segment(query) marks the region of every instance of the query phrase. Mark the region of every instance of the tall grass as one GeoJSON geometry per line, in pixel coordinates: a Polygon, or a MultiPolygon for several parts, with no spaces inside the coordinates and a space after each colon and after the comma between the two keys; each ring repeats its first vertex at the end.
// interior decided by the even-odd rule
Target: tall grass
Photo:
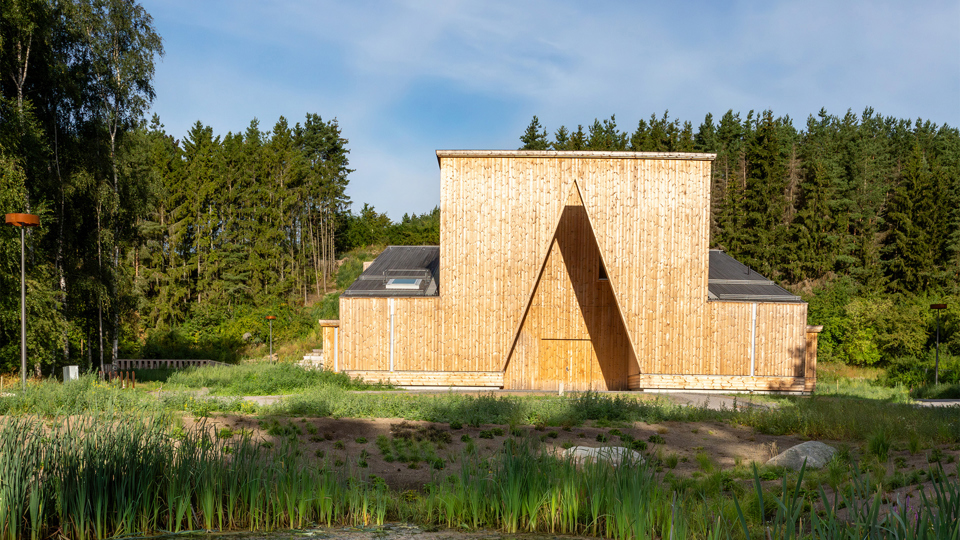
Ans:
{"type": "Polygon", "coordinates": [[[731,420],[754,428],[763,433],[779,435],[788,434],[798,434],[809,438],[824,439],[866,441],[872,436],[877,426],[899,426],[895,433],[890,436],[905,441],[912,436],[925,440],[947,443],[960,441],[960,418],[955,409],[918,407],[907,404],[861,399],[847,399],[815,396],[808,398],[793,398],[782,403],[780,407],[769,410],[741,410],[731,420]]]}
{"type": "Polygon", "coordinates": [[[190,389],[209,388],[212,394],[227,396],[249,396],[287,394],[297,393],[321,387],[334,387],[352,390],[384,389],[390,387],[385,385],[367,384],[344,373],[336,373],[331,371],[307,369],[292,363],[264,363],[260,362],[230,366],[213,366],[191,367],[171,374],[167,379],[166,384],[173,388],[190,389]]]}
{"type": "Polygon", "coordinates": [[[590,535],[621,540],[656,538],[956,538],[960,531],[960,482],[938,470],[931,494],[921,493],[919,500],[902,502],[891,513],[880,513],[880,493],[868,475],[854,474],[854,482],[832,494],[802,491],[803,471],[793,484],[785,479],[780,490],[766,491],[754,469],[754,492],[742,507],[738,498],[732,513],[728,499],[691,490],[670,491],[647,464],[629,461],[616,468],[602,463],[576,464],[508,438],[498,455],[484,459],[475,452],[463,454],[460,474],[435,479],[420,493],[395,494],[382,480],[319,467],[301,457],[294,446],[268,450],[246,438],[220,439],[203,428],[172,437],[162,416],[135,418],[103,415],[71,418],[49,424],[32,417],[6,418],[0,427],[0,539],[63,537],[80,539],[143,535],[166,531],[301,528],[312,525],[376,525],[399,518],[448,527],[495,528],[509,533],[526,532],[590,535]]]}
{"type": "Polygon", "coordinates": [[[283,401],[269,409],[272,414],[310,415],[358,418],[377,417],[400,418],[448,423],[454,421],[469,425],[492,424],[531,425],[540,424],[556,426],[580,424],[588,420],[612,422],[717,421],[730,417],[730,411],[718,411],[675,405],[664,399],[649,400],[627,395],[604,395],[591,392],[561,396],[497,396],[492,393],[476,396],[451,392],[442,394],[417,394],[397,393],[370,395],[348,392],[332,386],[312,389],[283,401]]]}
{"type": "Polygon", "coordinates": [[[156,398],[152,398],[144,393],[120,389],[119,384],[98,381],[94,375],[86,375],[77,380],[66,383],[50,380],[28,384],[25,392],[17,389],[16,393],[9,393],[0,398],[0,415],[15,415],[22,414],[52,416],[83,414],[93,411],[142,411],[146,409],[155,409],[159,405],[156,398]]]}
{"type": "Polygon", "coordinates": [[[592,462],[579,466],[571,461],[533,450],[526,444],[509,440],[499,455],[489,460],[483,460],[474,453],[463,456],[461,474],[449,478],[447,482],[435,482],[415,504],[413,514],[418,521],[451,527],[463,524],[473,528],[496,528],[508,533],[529,532],[549,532],[553,534],[584,534],[625,539],[655,537],[670,526],[664,519],[670,514],[658,511],[663,504],[669,504],[669,496],[655,479],[653,472],[642,463],[624,463],[617,468],[601,463],[592,462]]]}
{"type": "Polygon", "coordinates": [[[296,457],[292,451],[269,452],[245,437],[226,441],[201,428],[172,439],[161,418],[100,417],[74,417],[50,426],[30,417],[6,419],[0,428],[0,536],[6,539],[64,536],[79,539],[148,534],[163,531],[236,528],[256,530],[302,527],[309,523],[382,524],[386,500],[383,484],[323,469],[296,457]]]}
{"type": "Polygon", "coordinates": [[[868,442],[878,424],[903,426],[890,435],[893,442],[916,439],[942,443],[960,442],[960,417],[951,408],[929,408],[877,400],[821,396],[781,399],[777,407],[714,411],[703,408],[678,406],[663,399],[650,400],[628,395],[587,393],[558,396],[497,396],[491,393],[477,396],[455,393],[434,394],[382,393],[372,394],[348,391],[367,387],[341,374],[305,370],[289,364],[260,364],[248,366],[214,367],[190,370],[178,375],[181,384],[167,384],[160,395],[120,388],[88,376],[66,384],[48,381],[28,386],[28,391],[0,398],[0,415],[32,414],[56,416],[106,411],[126,411],[130,412],[185,411],[199,417],[215,412],[258,412],[311,416],[400,418],[448,423],[569,426],[589,421],[608,422],[722,421],[749,426],[763,433],[778,435],[794,434],[812,438],[868,442]],[[289,392],[299,384],[307,389],[265,409],[242,401],[236,395],[289,392]],[[205,386],[214,389],[225,397],[204,398],[168,388],[187,390],[205,386]]]}
{"type": "Polygon", "coordinates": [[[960,538],[960,481],[947,479],[940,468],[934,479],[931,496],[921,489],[917,501],[897,500],[891,511],[882,511],[883,490],[874,485],[869,474],[863,474],[855,467],[852,482],[829,495],[822,485],[816,495],[804,496],[801,487],[805,470],[801,469],[798,479],[792,489],[784,476],[779,495],[765,492],[754,465],[754,497],[759,500],[759,508],[766,508],[764,498],[770,501],[772,510],[757,521],[749,522],[737,499],[735,501],[741,532],[748,538],[761,537],[773,540],[802,538],[830,540],[887,539],[931,540],[960,538]]]}

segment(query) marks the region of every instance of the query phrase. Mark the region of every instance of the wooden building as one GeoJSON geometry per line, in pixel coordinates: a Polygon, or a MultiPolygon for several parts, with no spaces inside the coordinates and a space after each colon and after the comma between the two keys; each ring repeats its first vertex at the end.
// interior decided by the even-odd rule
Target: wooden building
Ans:
{"type": "Polygon", "coordinates": [[[340,298],[340,321],[325,321],[326,366],[371,380],[391,381],[404,386],[452,386],[555,390],[697,389],[808,392],[815,388],[816,328],[807,326],[807,304],[720,251],[708,249],[711,154],[517,151],[437,151],[441,175],[441,245],[437,247],[389,247],[340,298]]]}

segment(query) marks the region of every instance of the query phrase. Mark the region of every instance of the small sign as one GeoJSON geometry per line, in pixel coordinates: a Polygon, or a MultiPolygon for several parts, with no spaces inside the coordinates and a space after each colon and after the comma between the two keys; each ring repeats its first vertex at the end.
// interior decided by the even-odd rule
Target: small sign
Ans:
{"type": "Polygon", "coordinates": [[[947,308],[947,304],[932,304],[931,303],[930,308],[936,310],[942,310],[947,308]]]}

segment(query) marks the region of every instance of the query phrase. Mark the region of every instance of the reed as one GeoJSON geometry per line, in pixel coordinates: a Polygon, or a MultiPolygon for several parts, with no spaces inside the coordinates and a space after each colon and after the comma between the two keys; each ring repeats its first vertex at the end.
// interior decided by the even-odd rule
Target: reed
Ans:
{"type": "Polygon", "coordinates": [[[933,491],[897,505],[893,512],[881,512],[880,492],[871,477],[854,468],[850,481],[837,487],[836,495],[802,491],[804,471],[795,479],[784,479],[779,490],[765,490],[755,468],[753,502],[744,508],[735,495],[731,506],[722,494],[676,485],[671,489],[646,464],[627,462],[615,467],[602,463],[580,464],[554,456],[524,440],[508,439],[496,457],[484,458],[474,450],[460,456],[461,471],[450,479],[437,476],[424,492],[392,493],[382,480],[345,470],[332,471],[304,460],[289,443],[267,451],[244,435],[225,440],[205,428],[173,434],[164,416],[138,417],[101,415],[72,417],[49,422],[26,416],[5,418],[0,428],[0,539],[66,537],[81,539],[154,534],[164,531],[301,528],[313,525],[378,525],[400,516],[429,525],[595,536],[623,540],[654,538],[865,538],[913,539],[956,538],[960,531],[960,481],[935,468],[933,491]]]}
{"type": "Polygon", "coordinates": [[[5,418],[0,428],[0,539],[43,538],[59,535],[79,539],[151,534],[164,531],[180,532],[200,527],[210,530],[240,529],[261,530],[300,527],[313,523],[382,524],[391,505],[385,485],[347,474],[318,469],[283,447],[270,453],[242,436],[225,441],[206,428],[186,432],[179,438],[170,437],[169,424],[163,417],[100,416],[70,417],[48,424],[34,417],[5,418]]]}

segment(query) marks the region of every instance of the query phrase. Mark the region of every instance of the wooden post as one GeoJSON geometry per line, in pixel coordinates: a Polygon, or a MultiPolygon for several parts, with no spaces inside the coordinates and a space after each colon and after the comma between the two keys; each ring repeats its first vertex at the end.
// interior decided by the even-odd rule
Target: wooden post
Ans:
{"type": "Polygon", "coordinates": [[[340,323],[340,320],[318,320],[319,323],[322,328],[322,333],[324,357],[324,363],[323,368],[338,371],[338,344],[337,335],[340,323]]]}
{"type": "Polygon", "coordinates": [[[818,334],[823,331],[823,326],[816,326],[808,325],[806,329],[806,337],[804,371],[804,392],[811,393],[815,390],[816,380],[816,372],[817,350],[818,334]]]}

